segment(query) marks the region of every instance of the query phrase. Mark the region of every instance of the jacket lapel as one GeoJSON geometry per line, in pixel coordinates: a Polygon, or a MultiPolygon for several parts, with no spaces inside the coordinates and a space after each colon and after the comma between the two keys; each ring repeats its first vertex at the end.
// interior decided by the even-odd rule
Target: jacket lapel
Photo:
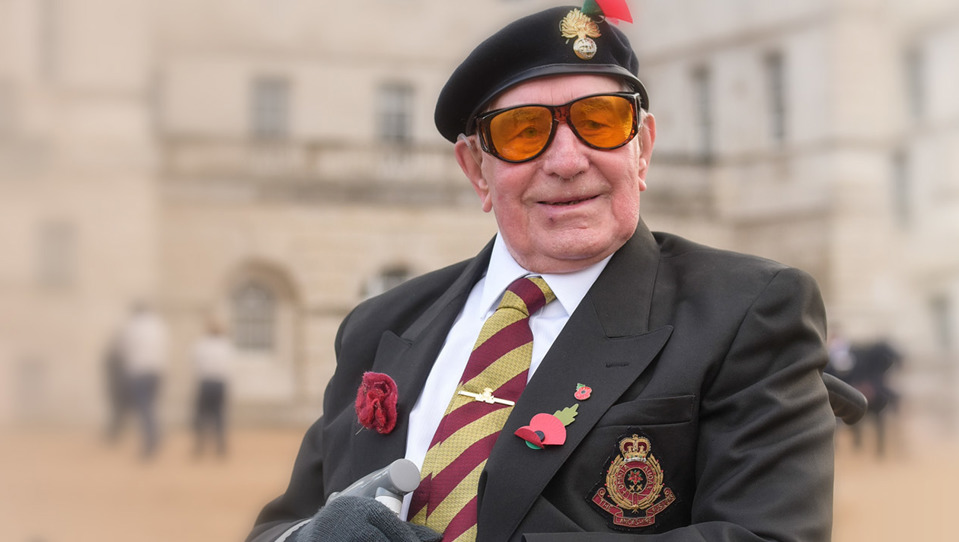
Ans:
{"type": "Polygon", "coordinates": [[[664,346],[672,330],[671,326],[648,331],[648,319],[659,256],[657,244],[641,222],[637,233],[611,260],[556,340],[511,413],[487,463],[485,477],[480,481],[479,540],[508,540],[538,496],[556,472],[602,416],[634,382],[664,346]],[[544,412],[550,413],[578,404],[578,416],[567,428],[567,438],[565,444],[541,451],[530,450],[523,440],[513,435],[516,429],[528,424],[533,415],[544,412]],[[593,391],[589,401],[578,402],[573,396],[577,382],[589,385],[593,391]]]}
{"type": "Polygon", "coordinates": [[[381,338],[371,370],[389,375],[395,380],[398,389],[397,422],[395,429],[385,436],[372,431],[360,431],[352,440],[354,449],[364,452],[354,454],[353,476],[358,478],[386,465],[405,454],[410,412],[415,404],[438,354],[455,319],[465,302],[473,286],[483,274],[487,268],[492,247],[491,241],[476,258],[469,262],[463,272],[437,300],[399,336],[391,332],[385,332],[381,338]]]}

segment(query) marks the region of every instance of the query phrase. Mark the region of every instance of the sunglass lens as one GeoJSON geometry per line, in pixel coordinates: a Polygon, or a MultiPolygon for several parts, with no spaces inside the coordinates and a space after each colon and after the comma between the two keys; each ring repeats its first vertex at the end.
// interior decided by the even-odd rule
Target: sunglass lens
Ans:
{"type": "Polygon", "coordinates": [[[571,106],[570,117],[572,124],[581,138],[595,147],[608,149],[617,147],[628,141],[633,134],[634,124],[634,114],[632,104],[628,99],[621,96],[596,96],[577,101],[571,106]]]}
{"type": "Polygon", "coordinates": [[[530,158],[541,152],[549,140],[552,127],[552,114],[548,108],[536,106],[525,106],[507,110],[495,115],[490,121],[489,126],[490,139],[493,147],[500,157],[512,161],[522,161],[530,158]]]}

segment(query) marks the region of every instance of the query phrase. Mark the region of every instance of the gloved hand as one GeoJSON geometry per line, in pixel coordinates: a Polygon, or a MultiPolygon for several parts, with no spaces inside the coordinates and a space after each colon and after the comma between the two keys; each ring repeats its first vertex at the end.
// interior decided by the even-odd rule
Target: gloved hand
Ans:
{"type": "Polygon", "coordinates": [[[389,508],[374,499],[366,497],[341,496],[320,509],[310,521],[295,532],[295,541],[300,542],[327,542],[331,541],[356,542],[441,542],[442,535],[424,526],[402,521],[389,508]]]}

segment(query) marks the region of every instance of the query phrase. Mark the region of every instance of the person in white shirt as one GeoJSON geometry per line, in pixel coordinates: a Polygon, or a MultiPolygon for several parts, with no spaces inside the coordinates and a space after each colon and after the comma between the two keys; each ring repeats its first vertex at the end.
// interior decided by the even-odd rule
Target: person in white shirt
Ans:
{"type": "Polygon", "coordinates": [[[119,341],[119,350],[125,372],[133,405],[140,420],[143,435],[142,456],[146,459],[153,457],[157,452],[160,445],[160,433],[156,409],[166,363],[168,334],[166,325],[160,316],[147,304],[143,302],[134,304],[130,316],[121,329],[119,341]]]}
{"type": "Polygon", "coordinates": [[[234,357],[234,349],[232,343],[226,335],[223,327],[216,319],[212,318],[207,321],[206,334],[197,341],[192,352],[192,360],[198,385],[195,406],[195,454],[200,457],[204,454],[207,442],[212,439],[215,445],[216,453],[221,457],[226,455],[227,449],[225,420],[228,388],[234,357]]]}

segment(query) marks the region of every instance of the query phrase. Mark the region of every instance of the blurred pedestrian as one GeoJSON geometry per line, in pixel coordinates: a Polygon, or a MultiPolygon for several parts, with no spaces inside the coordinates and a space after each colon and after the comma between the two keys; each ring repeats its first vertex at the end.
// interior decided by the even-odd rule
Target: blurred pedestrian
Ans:
{"type": "Polygon", "coordinates": [[[109,410],[105,435],[106,441],[110,444],[115,444],[119,439],[131,409],[131,402],[129,381],[123,357],[120,334],[116,333],[110,339],[105,349],[103,358],[107,405],[109,410]]]}
{"type": "Polygon", "coordinates": [[[120,340],[120,350],[128,377],[129,389],[133,405],[140,420],[142,433],[142,458],[148,459],[154,456],[159,449],[160,437],[156,408],[166,362],[167,348],[167,329],[163,320],[150,305],[141,302],[134,304],[129,318],[122,328],[120,340]]]}
{"type": "Polygon", "coordinates": [[[225,414],[230,375],[234,359],[234,351],[232,343],[226,335],[223,326],[214,318],[209,318],[206,333],[193,347],[192,358],[198,385],[195,406],[195,455],[203,456],[207,441],[213,438],[216,448],[216,452],[221,458],[227,454],[225,414]]]}
{"type": "MultiPolygon", "coordinates": [[[[855,362],[847,380],[869,400],[864,422],[869,421],[875,427],[876,445],[876,455],[884,458],[886,450],[886,419],[890,411],[898,407],[899,395],[889,382],[889,371],[901,362],[902,356],[885,338],[867,344],[855,346],[850,350],[855,362]]],[[[862,448],[863,432],[863,423],[853,425],[854,444],[857,449],[862,448]]]]}

